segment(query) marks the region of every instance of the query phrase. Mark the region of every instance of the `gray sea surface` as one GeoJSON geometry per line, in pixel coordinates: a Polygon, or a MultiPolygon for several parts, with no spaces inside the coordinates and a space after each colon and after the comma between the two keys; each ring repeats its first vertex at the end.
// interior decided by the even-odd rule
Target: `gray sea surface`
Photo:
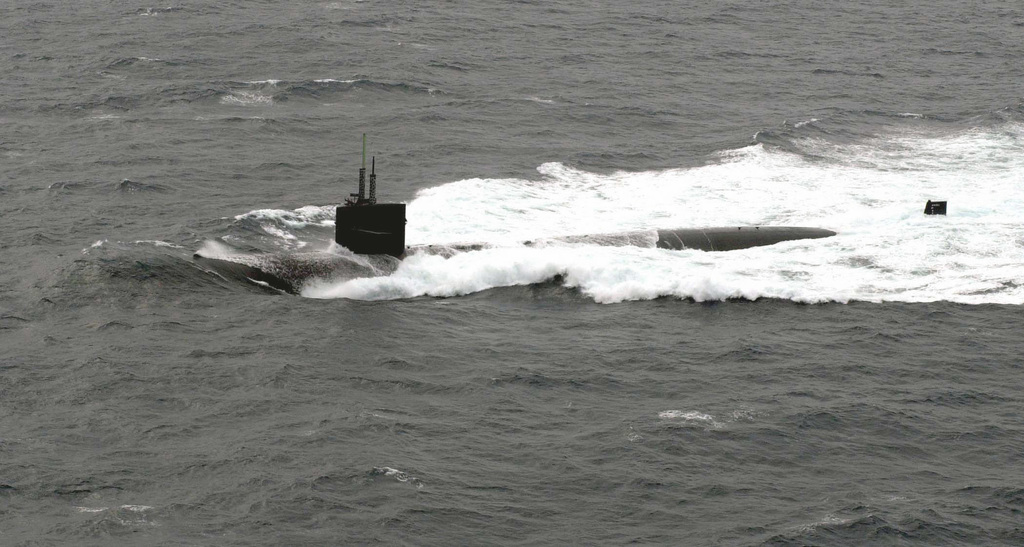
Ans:
{"type": "Polygon", "coordinates": [[[1024,227],[1024,6],[1016,2],[560,1],[125,2],[0,1],[0,545],[1024,545],[1024,368],[1024,227]],[[333,207],[354,190],[363,132],[377,161],[380,200],[407,202],[412,243],[483,241],[483,247],[394,261],[359,258],[333,245],[333,207]],[[839,231],[837,238],[736,255],[579,245],[526,249],[507,241],[551,236],[720,224],[813,224],[839,231]],[[300,269],[312,278],[298,296],[205,267],[196,252],[300,269]],[[923,219],[924,198],[951,199],[948,219],[923,219]]]}

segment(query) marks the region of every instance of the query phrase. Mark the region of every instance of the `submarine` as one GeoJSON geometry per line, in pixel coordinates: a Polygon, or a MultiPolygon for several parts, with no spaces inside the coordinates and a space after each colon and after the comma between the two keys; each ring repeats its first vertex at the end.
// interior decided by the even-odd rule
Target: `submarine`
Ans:
{"type": "MultiPolygon", "coordinates": [[[[371,158],[371,169],[368,180],[370,189],[367,195],[366,152],[366,138],[363,134],[363,158],[358,177],[358,192],[351,195],[344,203],[336,208],[335,242],[355,253],[368,255],[385,254],[401,259],[409,249],[405,246],[406,208],[405,203],[377,203],[376,196],[375,158],[371,158]]],[[[659,229],[655,247],[674,250],[692,249],[712,252],[737,250],[794,240],[824,238],[836,235],[834,231],[819,228],[776,226],[738,226],[702,228],[659,229]]],[[[576,242],[597,242],[613,234],[595,234],[552,239],[557,241],[576,242]]],[[[470,249],[479,247],[470,245],[464,247],[470,249]]],[[[528,246],[534,242],[523,242],[528,246]]]]}
{"type": "MultiPolygon", "coordinates": [[[[370,172],[366,167],[366,137],[364,133],[362,161],[358,174],[358,189],[336,207],[335,242],[353,253],[351,257],[320,253],[298,253],[287,255],[242,255],[223,258],[204,256],[198,252],[193,255],[194,262],[202,267],[211,269],[223,278],[250,282],[286,293],[298,294],[306,280],[313,278],[343,277],[348,278],[389,275],[409,253],[448,254],[483,249],[486,244],[406,245],[406,203],[378,203],[376,196],[377,176],[375,170],[375,157],[371,157],[370,172]]],[[[522,242],[523,246],[539,246],[555,243],[583,243],[606,245],[654,247],[671,250],[697,250],[709,252],[732,251],[796,240],[827,238],[837,233],[822,227],[747,226],[665,229],[638,232],[561,236],[522,242]]]]}

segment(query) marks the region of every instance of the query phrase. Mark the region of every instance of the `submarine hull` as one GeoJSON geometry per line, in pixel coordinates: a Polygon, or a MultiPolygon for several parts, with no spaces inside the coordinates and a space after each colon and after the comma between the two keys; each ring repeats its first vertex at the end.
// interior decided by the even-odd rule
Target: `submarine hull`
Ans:
{"type": "Polygon", "coordinates": [[[792,227],[748,226],[744,227],[721,227],[693,229],[658,230],[658,239],[656,247],[675,250],[692,249],[707,251],[729,251],[776,244],[785,241],[822,238],[834,236],[836,232],[820,228],[792,227]]]}
{"type": "Polygon", "coordinates": [[[224,279],[239,282],[249,282],[292,294],[298,294],[298,289],[292,281],[270,272],[268,268],[222,259],[205,257],[197,253],[193,255],[193,262],[205,270],[215,272],[224,279]]]}
{"type": "Polygon", "coordinates": [[[371,255],[340,255],[329,253],[306,252],[284,255],[265,254],[210,257],[195,252],[193,262],[202,269],[215,273],[222,279],[254,284],[265,288],[292,294],[299,294],[304,284],[311,279],[331,280],[388,275],[395,271],[401,262],[396,258],[385,254],[371,255]]]}
{"type": "MultiPolygon", "coordinates": [[[[282,256],[258,255],[217,258],[195,254],[193,258],[197,265],[213,271],[226,279],[249,282],[296,295],[309,279],[348,279],[389,274],[398,268],[401,258],[405,258],[404,231],[393,230],[389,233],[367,233],[361,217],[339,230],[338,243],[353,245],[349,249],[354,255],[342,256],[308,253],[282,256]],[[352,228],[353,224],[364,228],[352,228]]],[[[730,251],[774,244],[786,241],[823,238],[837,235],[832,231],[818,228],[749,226],[689,229],[657,230],[656,248],[673,250],[730,251]]],[[[552,242],[623,246],[652,247],[653,232],[632,232],[623,234],[603,234],[561,237],[548,240],[523,242],[526,246],[546,245],[552,242]]],[[[412,253],[451,254],[480,250],[488,246],[482,244],[419,245],[407,249],[412,253]]],[[[389,208],[391,213],[390,228],[404,224],[404,206],[389,208]]],[[[355,210],[370,211],[369,207],[341,208],[348,212],[355,210]]],[[[384,224],[376,228],[389,228],[384,224]]]]}

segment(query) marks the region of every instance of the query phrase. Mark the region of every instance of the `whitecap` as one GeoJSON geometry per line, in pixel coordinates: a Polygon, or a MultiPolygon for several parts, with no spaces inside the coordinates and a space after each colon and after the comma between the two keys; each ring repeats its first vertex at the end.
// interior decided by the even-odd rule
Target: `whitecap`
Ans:
{"type": "Polygon", "coordinates": [[[147,244],[160,247],[177,248],[182,248],[184,247],[167,242],[159,240],[138,240],[133,242],[136,244],[147,244]]]}
{"type": "Polygon", "coordinates": [[[222,104],[241,106],[255,106],[270,105],[274,103],[273,98],[256,92],[242,91],[235,91],[230,94],[222,97],[221,100],[222,104]]]}
{"type": "Polygon", "coordinates": [[[234,217],[236,221],[248,219],[267,220],[281,223],[291,228],[300,229],[312,224],[327,227],[334,226],[335,206],[306,206],[293,210],[267,209],[254,210],[234,217]]]}
{"type": "Polygon", "coordinates": [[[695,411],[668,410],[659,412],[659,418],[668,419],[680,419],[690,421],[708,422],[709,423],[714,422],[714,418],[709,414],[702,413],[695,411]]]}
{"type": "Polygon", "coordinates": [[[268,224],[261,224],[261,228],[267,233],[274,236],[278,237],[282,239],[294,241],[297,240],[297,236],[286,231],[280,229],[268,224]]]}
{"type": "Polygon", "coordinates": [[[760,414],[756,411],[742,408],[732,411],[731,416],[733,421],[753,421],[760,414]]]}
{"type": "Polygon", "coordinates": [[[665,420],[681,421],[696,425],[702,425],[710,429],[718,429],[724,426],[716,420],[712,415],[695,411],[669,410],[659,412],[658,417],[665,420]]]}
{"type": "Polygon", "coordinates": [[[417,489],[423,488],[424,483],[416,477],[412,476],[407,473],[391,467],[374,467],[370,475],[381,475],[392,478],[398,482],[409,483],[415,485],[417,489]]]}
{"type": "Polygon", "coordinates": [[[177,7],[169,6],[162,8],[153,8],[149,7],[145,8],[140,8],[137,12],[138,15],[143,16],[156,16],[161,14],[180,10],[181,8],[177,7]]]}

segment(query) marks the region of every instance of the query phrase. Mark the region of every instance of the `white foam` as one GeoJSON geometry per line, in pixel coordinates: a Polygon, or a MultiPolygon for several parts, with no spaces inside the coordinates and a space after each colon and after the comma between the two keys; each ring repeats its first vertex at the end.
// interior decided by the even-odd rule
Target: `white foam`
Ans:
{"type": "Polygon", "coordinates": [[[334,226],[335,206],[314,206],[310,205],[293,210],[267,209],[261,209],[238,215],[234,219],[239,220],[251,219],[260,220],[266,220],[283,224],[294,229],[300,229],[312,224],[321,226],[330,227],[334,226]]]}
{"type": "Polygon", "coordinates": [[[196,254],[202,257],[221,260],[235,261],[239,261],[249,256],[241,254],[235,251],[229,246],[215,240],[207,240],[196,250],[196,254]]]}
{"type": "Polygon", "coordinates": [[[294,241],[298,239],[297,236],[286,231],[275,227],[269,224],[261,224],[261,228],[267,233],[274,236],[287,240],[294,241]]]}
{"type": "Polygon", "coordinates": [[[371,474],[382,475],[393,478],[399,482],[408,482],[415,485],[417,489],[423,488],[424,484],[421,480],[416,477],[412,476],[407,473],[391,467],[374,467],[371,474]]]}
{"type": "Polygon", "coordinates": [[[176,248],[182,248],[181,246],[177,245],[167,242],[159,240],[138,240],[133,243],[138,244],[149,244],[155,246],[161,247],[176,248]]]}
{"type": "MultiPolygon", "coordinates": [[[[142,513],[153,509],[153,506],[141,505],[121,505],[118,509],[136,513],[142,513]]],[[[76,506],[75,508],[78,512],[87,513],[100,513],[111,509],[108,507],[88,507],[76,506]]]]}
{"type": "Polygon", "coordinates": [[[703,426],[709,429],[719,429],[724,426],[716,420],[712,415],[695,411],[669,410],[659,412],[658,417],[664,420],[668,420],[686,422],[695,425],[703,426]]]}
{"type": "Polygon", "coordinates": [[[139,11],[137,15],[144,16],[156,16],[165,13],[177,10],[181,8],[169,7],[159,8],[144,8],[144,11],[139,11]]]}
{"type": "Polygon", "coordinates": [[[220,101],[224,104],[242,106],[252,106],[269,105],[273,104],[273,98],[269,96],[263,95],[257,92],[247,91],[233,91],[231,94],[223,96],[220,101]]]}
{"type": "Polygon", "coordinates": [[[270,284],[264,281],[257,280],[247,277],[246,278],[247,280],[253,283],[262,287],[270,289],[273,288],[270,284]]]}
{"type": "Polygon", "coordinates": [[[687,421],[714,422],[713,416],[695,411],[668,410],[659,412],[658,417],[664,419],[681,419],[687,421]]]}
{"type": "Polygon", "coordinates": [[[389,277],[309,285],[303,294],[310,297],[372,299],[462,295],[494,287],[534,283],[562,274],[566,284],[602,303],[670,296],[699,300],[778,298],[810,303],[851,300],[920,302],[942,300],[966,303],[1024,303],[1024,224],[1018,219],[1024,204],[1023,126],[1009,124],[940,137],[903,132],[859,143],[841,145],[811,138],[795,142],[816,160],[758,145],[722,153],[702,167],[649,172],[594,174],[553,162],[539,167],[540,179],[468,179],[422,190],[408,206],[408,244],[486,242],[490,248],[445,257],[412,255],[389,277]],[[557,235],[607,233],[673,228],[759,224],[821,227],[838,231],[839,236],[722,253],[557,243],[526,248],[520,242],[557,235]],[[924,216],[926,199],[949,200],[949,216],[924,216]]]}
{"type": "Polygon", "coordinates": [[[752,421],[761,414],[754,410],[743,408],[735,410],[731,413],[732,421],[748,422],[752,421]]]}
{"type": "Polygon", "coordinates": [[[387,467],[375,467],[374,470],[375,472],[384,474],[386,476],[394,476],[398,480],[404,482],[408,480],[408,475],[401,471],[393,468],[387,467]]]}

